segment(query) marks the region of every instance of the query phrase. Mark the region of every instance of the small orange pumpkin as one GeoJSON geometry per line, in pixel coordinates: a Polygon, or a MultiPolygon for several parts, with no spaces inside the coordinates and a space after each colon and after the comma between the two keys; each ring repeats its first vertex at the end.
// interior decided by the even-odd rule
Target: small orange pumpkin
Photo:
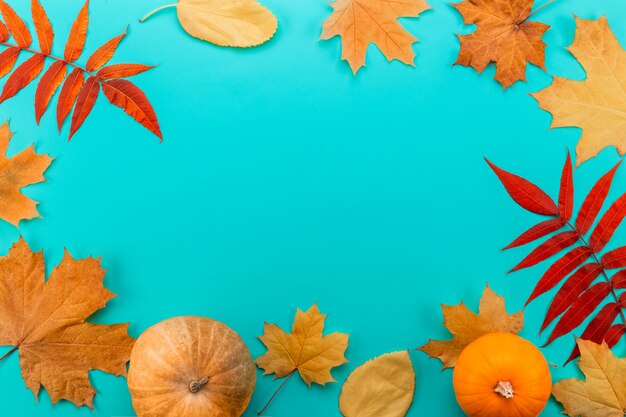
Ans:
{"type": "Polygon", "coordinates": [[[550,396],[552,385],[549,367],[541,352],[533,344],[518,336],[508,333],[491,333],[478,338],[464,349],[459,357],[454,370],[453,381],[457,401],[465,413],[470,417],[537,417],[544,408],[550,396]]]}
{"type": "Polygon", "coordinates": [[[128,383],[134,409],[138,417],[239,417],[246,410],[256,383],[256,369],[249,350],[241,338],[225,324],[208,318],[188,316],[168,319],[147,329],[137,340],[131,353],[131,363],[128,375],[128,383]]]}

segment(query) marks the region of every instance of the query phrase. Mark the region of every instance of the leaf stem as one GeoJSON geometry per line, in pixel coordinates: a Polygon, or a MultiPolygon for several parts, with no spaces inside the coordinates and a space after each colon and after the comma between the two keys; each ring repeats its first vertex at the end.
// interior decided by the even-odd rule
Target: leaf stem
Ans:
{"type": "Polygon", "coordinates": [[[547,6],[555,2],[557,0],[550,0],[545,3],[537,8],[529,14],[527,18],[523,20],[527,20],[532,16],[547,6]]]}
{"type": "Polygon", "coordinates": [[[16,346],[14,347],[3,355],[4,356],[0,357],[0,361],[4,360],[5,358],[9,356],[14,352],[18,350],[18,347],[16,346]]]}
{"type": "Polygon", "coordinates": [[[266,404],[256,415],[261,416],[266,409],[267,409],[274,399],[284,386],[289,379],[293,376],[296,371],[296,369],[294,369],[290,374],[286,376],[286,377],[278,388],[270,398],[269,400],[266,404]]]}
{"type": "Polygon", "coordinates": [[[162,6],[150,12],[145,16],[141,19],[140,18],[140,23],[142,23],[144,22],[153,15],[158,12],[164,9],[173,7],[177,7],[177,4],[168,4],[163,6],[162,6]]]}
{"type": "Polygon", "coordinates": [[[92,76],[95,76],[95,74],[76,64],[71,62],[69,62],[62,58],[52,55],[44,54],[40,51],[30,48],[25,48],[18,45],[12,44],[5,42],[0,42],[0,45],[10,48],[20,48],[21,50],[29,52],[33,54],[41,54],[48,58],[58,61],[63,62],[68,65],[75,67],[92,76]]]}

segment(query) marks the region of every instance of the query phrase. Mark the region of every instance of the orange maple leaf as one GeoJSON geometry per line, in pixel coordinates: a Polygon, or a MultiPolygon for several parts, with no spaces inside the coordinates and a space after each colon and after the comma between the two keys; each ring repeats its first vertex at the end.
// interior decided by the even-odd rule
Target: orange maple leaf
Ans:
{"type": "Polygon", "coordinates": [[[493,61],[496,65],[495,79],[500,82],[505,90],[517,81],[526,79],[525,75],[527,62],[533,64],[545,70],[545,49],[546,45],[541,38],[550,26],[539,22],[528,21],[533,4],[533,0],[466,0],[453,6],[463,15],[465,24],[476,24],[476,30],[468,35],[458,35],[461,47],[456,64],[473,67],[480,73],[493,61]]]}
{"type": "Polygon", "coordinates": [[[348,62],[354,74],[364,65],[367,49],[370,43],[375,43],[389,61],[397,59],[406,64],[413,65],[415,55],[412,49],[412,44],[418,40],[404,29],[396,19],[403,17],[416,17],[422,12],[430,8],[424,0],[337,0],[331,4],[334,11],[324,23],[321,39],[326,40],[338,35],[342,38],[342,58],[348,62]]]}
{"type": "Polygon", "coordinates": [[[36,154],[33,146],[10,158],[6,157],[7,148],[13,134],[10,130],[7,121],[0,128],[0,218],[5,220],[17,226],[20,220],[40,217],[36,207],[37,203],[21,193],[21,189],[25,186],[45,181],[43,174],[51,164],[52,160],[49,156],[36,154]]]}
{"type": "Polygon", "coordinates": [[[98,259],[75,260],[66,252],[62,261],[52,272],[49,279],[45,281],[45,266],[42,252],[33,253],[21,237],[7,255],[0,259],[0,346],[15,346],[0,359],[2,359],[18,349],[23,377],[27,386],[37,396],[42,386],[48,391],[53,404],[62,399],[68,400],[78,406],[86,405],[92,408],[95,391],[89,382],[89,370],[96,369],[120,376],[126,376],[126,367],[134,341],[127,333],[128,324],[105,325],[88,323],[86,319],[106,304],[114,295],[103,286],[104,271],[98,259]]]}

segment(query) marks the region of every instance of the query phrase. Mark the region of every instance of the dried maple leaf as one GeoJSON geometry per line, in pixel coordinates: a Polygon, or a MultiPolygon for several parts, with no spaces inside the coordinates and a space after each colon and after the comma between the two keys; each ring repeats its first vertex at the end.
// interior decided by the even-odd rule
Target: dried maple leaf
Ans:
{"type": "Polygon", "coordinates": [[[6,157],[7,150],[12,134],[6,121],[0,128],[0,217],[16,226],[20,220],[40,217],[36,207],[37,203],[21,193],[23,187],[45,181],[43,174],[51,164],[52,160],[49,156],[36,154],[33,146],[10,158],[6,157]]]}
{"type": "Polygon", "coordinates": [[[427,353],[430,357],[440,359],[443,363],[443,368],[450,368],[455,366],[459,355],[466,346],[479,337],[489,333],[498,332],[508,332],[516,334],[523,328],[523,311],[512,314],[507,313],[503,297],[499,296],[487,285],[480,300],[479,314],[474,314],[462,301],[459,305],[450,306],[442,305],[445,327],[454,335],[453,339],[446,341],[432,339],[425,345],[417,349],[427,353]]]}
{"type": "Polygon", "coordinates": [[[495,79],[501,83],[503,88],[507,88],[519,80],[525,80],[527,62],[535,65],[545,70],[544,62],[546,45],[541,38],[550,26],[539,22],[528,21],[533,4],[533,0],[466,0],[453,6],[463,15],[465,24],[476,24],[476,30],[468,35],[459,35],[461,47],[456,64],[473,67],[480,73],[493,61],[496,65],[495,79]]]}
{"type": "Polygon", "coordinates": [[[582,135],[576,147],[576,159],[577,165],[597,155],[600,151],[609,146],[615,146],[620,155],[626,154],[626,94],[626,52],[620,45],[610,29],[606,17],[595,20],[585,20],[576,18],[576,31],[574,41],[568,49],[580,63],[586,72],[586,79],[581,81],[555,77],[553,84],[532,96],[538,100],[540,107],[553,115],[552,128],[576,126],[582,128],[582,135]]]}
{"type": "Polygon", "coordinates": [[[99,260],[91,258],[76,261],[66,252],[62,262],[53,269],[49,279],[45,282],[45,267],[42,252],[33,253],[21,237],[7,255],[0,259],[0,346],[15,346],[2,358],[19,349],[20,364],[26,385],[37,397],[42,386],[49,394],[53,404],[63,399],[68,400],[78,406],[86,405],[92,408],[95,391],[89,382],[89,370],[96,369],[120,376],[126,376],[126,366],[134,340],[127,334],[128,324],[105,325],[88,323],[86,319],[104,306],[114,295],[103,286],[105,271],[101,268],[99,260]]]}
{"type": "Polygon", "coordinates": [[[354,370],[343,385],[339,401],[341,413],[345,417],[405,417],[413,401],[415,390],[415,374],[408,350],[386,354],[368,361],[354,370]]]}
{"type": "Polygon", "coordinates": [[[370,43],[375,43],[389,61],[397,59],[406,64],[413,65],[415,55],[412,49],[412,44],[418,40],[404,29],[397,19],[403,17],[416,17],[421,13],[429,8],[425,0],[337,0],[331,4],[334,11],[323,24],[323,29],[321,39],[326,40],[338,35],[342,38],[342,58],[348,62],[354,74],[364,65],[367,49],[370,43]]]}
{"type": "MultiPolygon", "coordinates": [[[[313,383],[324,385],[329,382],[335,382],[331,374],[331,368],[347,363],[344,354],[348,346],[348,335],[339,333],[323,335],[324,323],[327,316],[320,313],[317,305],[313,305],[308,311],[304,312],[298,309],[291,333],[287,333],[274,324],[265,323],[264,330],[264,335],[259,337],[262,343],[267,347],[268,351],[256,360],[257,365],[264,370],[264,375],[275,374],[275,378],[287,377],[279,389],[283,386],[286,381],[297,372],[309,386],[313,383]]],[[[265,411],[266,407],[259,414],[265,411]]]]}
{"type": "Polygon", "coordinates": [[[553,388],[553,394],[557,400],[563,404],[565,413],[572,417],[623,417],[626,413],[626,359],[620,359],[613,355],[608,345],[604,342],[600,344],[578,338],[577,342],[581,355],[579,367],[586,377],[586,382],[574,378],[561,381],[556,383],[553,388]]]}

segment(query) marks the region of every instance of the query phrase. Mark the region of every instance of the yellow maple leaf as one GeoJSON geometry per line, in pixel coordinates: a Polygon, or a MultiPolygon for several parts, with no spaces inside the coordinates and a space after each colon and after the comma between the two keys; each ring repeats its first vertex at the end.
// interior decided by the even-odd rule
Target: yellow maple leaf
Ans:
{"type": "Polygon", "coordinates": [[[476,24],[476,30],[468,35],[459,35],[461,47],[456,64],[473,67],[480,73],[493,61],[496,65],[495,79],[501,83],[503,88],[507,88],[517,81],[526,79],[525,74],[528,62],[545,70],[545,50],[546,44],[541,39],[549,26],[540,22],[528,21],[533,4],[533,0],[466,0],[453,6],[463,15],[465,24],[476,24]]]}
{"type": "Polygon", "coordinates": [[[523,327],[523,311],[512,314],[507,313],[503,297],[499,296],[487,285],[480,300],[479,314],[474,314],[462,301],[459,305],[450,306],[442,305],[444,324],[454,337],[450,340],[445,341],[439,340],[431,340],[425,345],[419,348],[433,358],[442,360],[444,369],[454,367],[461,352],[466,346],[481,336],[489,333],[500,332],[519,333],[523,327]]]}
{"type": "Polygon", "coordinates": [[[532,95],[538,100],[540,107],[553,115],[552,128],[576,126],[582,128],[582,135],[576,147],[577,165],[595,156],[605,147],[615,146],[620,155],[626,154],[626,77],[626,52],[620,45],[609,27],[607,19],[603,17],[596,20],[585,20],[576,18],[576,31],[574,41],[568,49],[580,63],[586,72],[586,80],[578,81],[555,77],[554,82],[547,88],[532,95]]]}
{"type": "Polygon", "coordinates": [[[604,341],[601,345],[578,338],[577,342],[581,355],[578,365],[580,369],[584,374],[587,380],[583,381],[574,378],[561,381],[556,383],[553,388],[553,394],[557,400],[563,404],[565,413],[572,417],[623,417],[626,413],[626,359],[620,359],[615,356],[604,341]]]}
{"type": "Polygon", "coordinates": [[[336,0],[330,4],[334,11],[323,24],[322,39],[326,40],[339,35],[342,40],[342,58],[348,62],[354,74],[364,65],[367,49],[370,43],[375,43],[389,61],[397,59],[406,64],[413,65],[415,55],[412,49],[412,44],[418,40],[404,29],[397,19],[401,17],[416,17],[422,12],[429,8],[425,0],[336,0]]]}
{"type": "Polygon", "coordinates": [[[39,217],[36,202],[21,193],[21,189],[29,185],[45,181],[43,174],[51,164],[52,160],[49,156],[36,154],[32,145],[11,158],[5,157],[12,134],[6,121],[0,128],[0,218],[17,226],[20,220],[39,217]]]}
{"type": "Polygon", "coordinates": [[[0,346],[15,346],[0,359],[1,360],[18,349],[23,379],[37,397],[41,387],[45,388],[54,404],[61,399],[69,400],[78,406],[85,405],[92,407],[95,392],[89,380],[89,370],[96,369],[119,376],[126,375],[126,367],[134,341],[127,333],[128,324],[107,325],[87,323],[86,319],[104,306],[114,295],[103,286],[104,271],[97,259],[74,260],[67,251],[62,261],[51,273],[46,282],[43,254],[32,252],[24,240],[20,238],[7,255],[0,259],[0,346]]]}

